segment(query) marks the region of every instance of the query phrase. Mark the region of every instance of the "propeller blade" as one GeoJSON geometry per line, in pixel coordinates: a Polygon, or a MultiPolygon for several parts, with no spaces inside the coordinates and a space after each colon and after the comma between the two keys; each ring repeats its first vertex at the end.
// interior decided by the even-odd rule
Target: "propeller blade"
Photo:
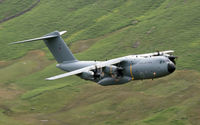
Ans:
{"type": "Polygon", "coordinates": [[[168,60],[171,60],[176,66],[176,62],[175,59],[179,58],[176,56],[171,55],[167,57],[170,59],[168,60]]]}

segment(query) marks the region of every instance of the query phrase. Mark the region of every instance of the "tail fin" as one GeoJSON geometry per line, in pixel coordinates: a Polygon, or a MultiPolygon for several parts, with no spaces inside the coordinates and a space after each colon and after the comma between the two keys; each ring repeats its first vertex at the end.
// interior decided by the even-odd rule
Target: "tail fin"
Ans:
{"type": "Polygon", "coordinates": [[[65,61],[71,62],[76,61],[78,60],[75,58],[70,50],[62,38],[61,35],[65,33],[67,31],[57,32],[59,31],[55,31],[53,32],[52,32],[42,37],[32,39],[21,41],[10,43],[11,44],[16,44],[21,43],[34,41],[39,40],[44,40],[44,41],[46,45],[49,49],[55,58],[58,63],[61,63],[65,61]]]}

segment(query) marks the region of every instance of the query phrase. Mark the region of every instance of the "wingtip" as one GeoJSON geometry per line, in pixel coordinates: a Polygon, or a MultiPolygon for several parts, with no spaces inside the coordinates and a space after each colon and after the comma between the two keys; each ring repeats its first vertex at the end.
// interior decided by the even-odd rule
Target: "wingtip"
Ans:
{"type": "Polygon", "coordinates": [[[8,43],[8,45],[11,45],[15,43],[13,43],[8,43]]]}
{"type": "Polygon", "coordinates": [[[62,35],[66,33],[68,31],[63,31],[59,32],[60,35],[62,35]]]}
{"type": "Polygon", "coordinates": [[[13,43],[8,43],[8,45],[18,44],[20,42],[11,42],[13,43]]]}
{"type": "Polygon", "coordinates": [[[48,78],[44,79],[50,81],[54,79],[48,78]]]}

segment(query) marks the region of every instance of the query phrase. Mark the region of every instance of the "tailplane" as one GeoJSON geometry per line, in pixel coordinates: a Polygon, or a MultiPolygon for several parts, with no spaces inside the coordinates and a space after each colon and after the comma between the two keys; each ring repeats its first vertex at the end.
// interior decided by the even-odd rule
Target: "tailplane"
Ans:
{"type": "Polygon", "coordinates": [[[73,62],[78,60],[75,58],[70,50],[64,41],[61,36],[62,34],[66,33],[66,31],[58,32],[59,31],[55,31],[53,32],[52,32],[44,36],[37,38],[21,41],[10,43],[11,44],[17,44],[22,43],[35,41],[40,40],[44,40],[44,41],[46,45],[49,49],[58,63],[69,62],[73,62]]]}

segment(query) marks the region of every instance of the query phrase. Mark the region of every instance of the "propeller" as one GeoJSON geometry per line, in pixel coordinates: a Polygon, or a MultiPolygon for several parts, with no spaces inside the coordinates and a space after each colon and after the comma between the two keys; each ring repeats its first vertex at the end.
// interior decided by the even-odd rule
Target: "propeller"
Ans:
{"type": "Polygon", "coordinates": [[[95,80],[101,78],[102,76],[102,68],[98,69],[96,65],[95,68],[93,72],[94,72],[94,75],[93,76],[95,80]]]}
{"type": "Polygon", "coordinates": [[[95,79],[96,79],[100,77],[100,75],[99,75],[97,66],[95,66],[95,68],[93,72],[94,72],[94,76],[93,74],[94,78],[95,79]]]}
{"type": "Polygon", "coordinates": [[[160,56],[164,54],[162,53],[158,50],[156,52],[158,53],[152,56],[160,56]]]}
{"type": "Polygon", "coordinates": [[[117,67],[115,71],[111,74],[112,77],[117,80],[118,79],[123,76],[123,71],[125,69],[121,67],[117,67]]]}
{"type": "Polygon", "coordinates": [[[123,72],[124,68],[120,67],[117,67],[117,77],[119,77],[123,76],[123,72]]]}
{"type": "Polygon", "coordinates": [[[171,55],[169,56],[168,57],[170,61],[172,61],[176,66],[176,61],[175,60],[179,57],[171,55]]]}
{"type": "Polygon", "coordinates": [[[157,56],[160,56],[161,55],[159,49],[157,52],[157,56]]]}

